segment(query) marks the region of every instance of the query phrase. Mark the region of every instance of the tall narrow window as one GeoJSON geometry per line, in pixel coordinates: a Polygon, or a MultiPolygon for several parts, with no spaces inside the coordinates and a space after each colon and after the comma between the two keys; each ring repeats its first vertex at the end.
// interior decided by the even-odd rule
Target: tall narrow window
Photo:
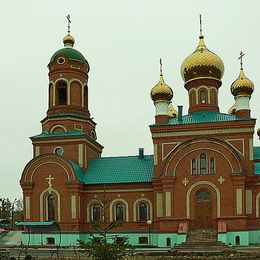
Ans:
{"type": "Polygon", "coordinates": [[[115,216],[117,221],[121,221],[124,220],[124,208],[123,204],[119,203],[118,203],[115,208],[115,216]]]}
{"type": "Polygon", "coordinates": [[[215,159],[214,158],[210,158],[210,174],[215,174],[215,159]]]}
{"type": "Polygon", "coordinates": [[[148,207],[146,203],[140,203],[139,206],[139,220],[143,220],[144,221],[148,219],[148,207]]]}
{"type": "Polygon", "coordinates": [[[55,197],[51,194],[50,194],[47,199],[48,209],[48,221],[54,221],[55,219],[55,197]]]}
{"type": "Polygon", "coordinates": [[[100,221],[101,219],[101,206],[98,204],[94,204],[93,206],[93,210],[92,215],[93,213],[93,218],[91,218],[95,221],[100,221]]]}
{"type": "Polygon", "coordinates": [[[65,82],[61,81],[58,84],[58,104],[61,105],[66,105],[67,103],[67,86],[65,82]]]}
{"type": "Polygon", "coordinates": [[[195,175],[196,173],[196,160],[194,159],[192,159],[191,164],[191,171],[192,175],[195,175]]]}
{"type": "Polygon", "coordinates": [[[205,154],[201,154],[200,157],[200,174],[206,174],[207,169],[206,168],[206,155],[205,154]]]}
{"type": "Polygon", "coordinates": [[[204,104],[206,103],[206,95],[205,90],[202,90],[200,93],[200,95],[201,103],[204,104]]]}

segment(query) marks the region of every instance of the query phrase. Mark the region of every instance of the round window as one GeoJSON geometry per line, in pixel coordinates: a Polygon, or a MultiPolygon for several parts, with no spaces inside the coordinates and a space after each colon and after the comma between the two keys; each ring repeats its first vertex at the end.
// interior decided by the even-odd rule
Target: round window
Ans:
{"type": "Polygon", "coordinates": [[[65,59],[63,57],[59,57],[57,61],[59,63],[57,64],[61,64],[65,63],[65,59]]]}
{"type": "Polygon", "coordinates": [[[62,155],[64,151],[62,147],[57,147],[54,149],[54,153],[58,155],[62,155]]]}

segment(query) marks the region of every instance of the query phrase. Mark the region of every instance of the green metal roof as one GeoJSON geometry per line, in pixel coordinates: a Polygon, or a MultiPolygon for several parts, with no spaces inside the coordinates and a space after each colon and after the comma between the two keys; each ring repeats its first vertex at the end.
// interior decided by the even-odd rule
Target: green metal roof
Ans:
{"type": "Polygon", "coordinates": [[[254,159],[260,159],[260,146],[255,146],[254,149],[254,159]]]}
{"type": "Polygon", "coordinates": [[[254,173],[256,174],[260,174],[260,162],[255,162],[254,165],[254,173]]]}
{"type": "Polygon", "coordinates": [[[49,226],[55,223],[54,221],[49,221],[47,222],[19,222],[15,225],[20,226],[49,226]]]}
{"type": "Polygon", "coordinates": [[[68,132],[52,133],[50,133],[44,132],[38,135],[31,137],[32,138],[38,138],[55,137],[64,137],[79,136],[88,134],[80,130],[73,130],[75,131],[68,132]]]}
{"type": "Polygon", "coordinates": [[[82,182],[86,184],[96,184],[129,183],[150,182],[152,181],[154,160],[152,155],[146,155],[142,160],[137,156],[108,157],[98,158],[92,159],[86,173],[84,173],[79,165],[75,161],[70,161],[77,175],[77,179],[82,182]]]}
{"type": "Polygon", "coordinates": [[[53,62],[58,55],[62,55],[62,54],[66,56],[71,60],[73,60],[78,61],[83,63],[87,63],[86,59],[85,58],[80,52],[73,48],[67,47],[68,48],[63,48],[55,52],[52,56],[50,60],[50,62],[53,62]]]}
{"type": "Polygon", "coordinates": [[[170,125],[187,124],[206,123],[219,122],[238,121],[246,120],[250,120],[250,118],[239,118],[232,114],[228,114],[211,111],[200,111],[198,112],[194,112],[189,114],[182,117],[183,121],[178,121],[178,118],[173,118],[169,120],[170,121],[166,123],[154,124],[155,125],[170,125]]]}

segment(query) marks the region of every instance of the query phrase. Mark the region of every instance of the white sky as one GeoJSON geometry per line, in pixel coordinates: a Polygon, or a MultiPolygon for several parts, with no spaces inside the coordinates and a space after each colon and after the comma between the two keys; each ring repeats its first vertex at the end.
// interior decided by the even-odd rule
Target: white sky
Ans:
{"type": "MultiPolygon", "coordinates": [[[[255,83],[255,89],[251,101],[252,117],[260,118],[259,98],[260,94],[260,14],[260,0],[247,1],[235,0],[204,1],[146,0],[99,0],[91,1],[45,0],[40,1],[30,0],[18,1],[10,0],[6,1],[2,0],[0,21],[1,27],[1,56],[0,61],[1,83],[1,92],[0,115],[1,119],[0,150],[1,165],[0,184],[0,197],[8,197],[12,200],[22,196],[19,180],[23,169],[32,156],[32,147],[29,137],[41,133],[40,121],[45,117],[48,103],[48,72],[47,65],[52,54],[63,46],[62,40],[66,33],[67,27],[66,14],[70,14],[72,19],[71,30],[76,42],[74,47],[84,54],[90,65],[89,82],[89,109],[97,124],[98,141],[104,146],[103,156],[130,155],[137,154],[138,147],[145,147],[145,154],[152,154],[152,142],[149,127],[154,121],[154,107],[150,97],[150,90],[159,80],[159,58],[163,58],[164,70],[164,80],[174,90],[173,106],[183,105],[185,114],[188,108],[188,97],[180,75],[180,66],[185,57],[192,53],[197,46],[199,31],[199,14],[202,14],[204,35],[207,47],[221,57],[225,65],[225,73],[219,95],[220,112],[227,112],[234,102],[233,97],[230,92],[230,85],[237,78],[239,71],[238,55],[241,49],[245,52],[244,65],[245,74],[255,83]]],[[[255,145],[260,145],[259,141],[255,135],[255,145]]],[[[260,127],[257,121],[256,129],[260,127]]]]}

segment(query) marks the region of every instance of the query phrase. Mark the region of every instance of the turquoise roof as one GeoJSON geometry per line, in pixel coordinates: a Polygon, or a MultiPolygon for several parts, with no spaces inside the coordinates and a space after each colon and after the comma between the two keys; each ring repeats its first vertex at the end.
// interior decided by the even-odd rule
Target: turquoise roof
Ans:
{"type": "Polygon", "coordinates": [[[256,174],[260,174],[260,162],[255,162],[254,165],[254,173],[256,174]]]}
{"type": "Polygon", "coordinates": [[[38,138],[55,137],[66,137],[77,136],[86,135],[86,133],[80,130],[73,130],[75,131],[68,132],[52,133],[50,133],[44,132],[38,135],[31,137],[32,138],[38,138]]]}
{"type": "Polygon", "coordinates": [[[92,159],[86,173],[84,173],[81,167],[74,161],[70,160],[70,164],[71,163],[76,173],[78,180],[87,184],[103,184],[130,183],[151,182],[153,175],[153,166],[154,164],[152,155],[146,155],[142,160],[137,156],[108,157],[98,158],[92,159]]]}
{"type": "Polygon", "coordinates": [[[26,226],[47,226],[51,225],[55,223],[54,221],[48,221],[46,222],[19,222],[15,225],[19,226],[23,226],[21,225],[26,226]]]}
{"type": "Polygon", "coordinates": [[[228,114],[211,111],[200,111],[198,112],[194,112],[189,114],[182,117],[183,121],[178,121],[178,118],[173,118],[169,120],[170,121],[166,123],[154,124],[157,125],[170,125],[187,124],[206,123],[219,122],[223,122],[243,120],[250,120],[250,118],[239,118],[232,114],[228,114]]]}
{"type": "Polygon", "coordinates": [[[256,146],[255,148],[254,146],[254,159],[260,159],[260,146],[256,146]]]}
{"type": "Polygon", "coordinates": [[[71,60],[73,60],[78,61],[83,63],[87,63],[86,59],[85,58],[80,52],[73,48],[67,47],[65,47],[55,52],[52,56],[50,60],[50,62],[53,62],[58,55],[62,55],[62,54],[66,56],[71,60]]]}

